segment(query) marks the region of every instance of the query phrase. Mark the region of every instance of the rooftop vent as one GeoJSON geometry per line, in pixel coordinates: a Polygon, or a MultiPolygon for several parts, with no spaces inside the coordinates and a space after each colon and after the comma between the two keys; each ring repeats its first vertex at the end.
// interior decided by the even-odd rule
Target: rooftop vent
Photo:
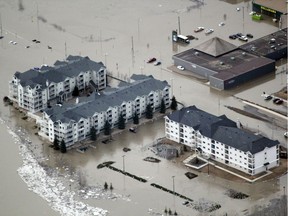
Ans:
{"type": "Polygon", "coordinates": [[[271,38],[270,41],[270,43],[273,43],[277,40],[275,38],[271,38]]]}
{"type": "Polygon", "coordinates": [[[235,57],[231,56],[233,57],[230,57],[231,60],[235,60],[235,57]]]}
{"type": "Polygon", "coordinates": [[[221,61],[220,60],[220,65],[224,65],[225,63],[221,61]]]}
{"type": "Polygon", "coordinates": [[[242,55],[245,56],[246,54],[246,52],[242,52],[242,55]]]}
{"type": "Polygon", "coordinates": [[[197,52],[193,53],[197,56],[199,56],[199,52],[197,52]]]}

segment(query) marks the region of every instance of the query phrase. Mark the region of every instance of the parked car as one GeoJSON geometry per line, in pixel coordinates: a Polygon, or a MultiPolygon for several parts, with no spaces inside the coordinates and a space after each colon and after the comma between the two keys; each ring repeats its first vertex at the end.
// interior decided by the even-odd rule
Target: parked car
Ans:
{"type": "Polygon", "coordinates": [[[249,38],[253,38],[253,35],[249,33],[245,35],[247,36],[245,37],[249,38]]]}
{"type": "Polygon", "coordinates": [[[147,62],[148,63],[152,63],[156,61],[156,58],[152,57],[154,58],[150,58],[147,62]]]}
{"type": "Polygon", "coordinates": [[[219,25],[220,26],[224,26],[226,24],[224,22],[220,22],[219,25]]]}
{"type": "Polygon", "coordinates": [[[197,27],[194,31],[195,33],[200,32],[204,30],[204,27],[197,27]]]}
{"type": "Polygon", "coordinates": [[[245,36],[241,33],[234,34],[238,37],[236,38],[240,38],[241,36],[245,36]]]}
{"type": "Polygon", "coordinates": [[[238,37],[234,34],[233,35],[229,35],[229,38],[234,40],[238,37]]]}
{"type": "Polygon", "coordinates": [[[247,42],[248,40],[248,38],[247,37],[243,35],[244,36],[242,36],[238,38],[239,40],[247,42]]]}
{"type": "Polygon", "coordinates": [[[188,205],[189,204],[189,200],[188,202],[187,200],[182,203],[184,205],[188,205]]]}
{"type": "Polygon", "coordinates": [[[272,96],[270,95],[266,95],[265,97],[264,95],[264,99],[267,101],[271,100],[272,98],[272,96]]]}
{"type": "Polygon", "coordinates": [[[16,45],[18,43],[15,41],[9,41],[10,44],[16,45]]]}
{"type": "Polygon", "coordinates": [[[128,131],[135,133],[136,133],[136,128],[132,127],[128,129],[130,130],[128,131]]]}
{"type": "Polygon", "coordinates": [[[154,64],[154,66],[156,66],[161,65],[161,61],[156,61],[154,64]]]}
{"type": "Polygon", "coordinates": [[[205,32],[206,35],[211,34],[213,31],[214,33],[214,29],[206,29],[205,32]]]}
{"type": "Polygon", "coordinates": [[[182,72],[185,68],[183,66],[179,65],[178,67],[177,65],[177,69],[182,70],[182,72]]]}
{"type": "Polygon", "coordinates": [[[278,105],[282,104],[284,101],[283,100],[279,98],[275,98],[273,101],[273,103],[277,104],[278,105]]]}

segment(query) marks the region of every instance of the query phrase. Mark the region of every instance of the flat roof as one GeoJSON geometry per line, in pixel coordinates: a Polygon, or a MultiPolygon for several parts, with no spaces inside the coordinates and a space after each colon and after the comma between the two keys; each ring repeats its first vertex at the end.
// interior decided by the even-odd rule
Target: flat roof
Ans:
{"type": "Polygon", "coordinates": [[[287,28],[286,28],[270,34],[260,38],[244,44],[240,46],[240,48],[248,52],[253,53],[260,56],[265,56],[278,50],[283,49],[287,49],[287,28]],[[271,41],[276,41],[274,42],[271,41]]]}
{"type": "Polygon", "coordinates": [[[253,4],[256,4],[261,5],[268,8],[273,9],[282,13],[285,14],[287,13],[287,1],[285,0],[254,0],[253,4]]]}
{"type": "Polygon", "coordinates": [[[200,50],[190,49],[183,52],[173,56],[187,62],[197,65],[201,67],[209,69],[218,73],[219,74],[212,75],[222,80],[226,80],[232,77],[249,72],[253,68],[261,67],[261,66],[273,63],[275,61],[264,57],[260,57],[254,54],[246,52],[240,49],[236,49],[223,55],[219,57],[215,57],[205,53],[198,51],[200,50]]]}

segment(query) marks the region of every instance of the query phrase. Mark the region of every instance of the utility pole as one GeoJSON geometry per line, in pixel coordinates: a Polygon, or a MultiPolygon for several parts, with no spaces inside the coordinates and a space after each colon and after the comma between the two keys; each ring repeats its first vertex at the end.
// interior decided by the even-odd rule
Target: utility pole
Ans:
{"type": "Polygon", "coordinates": [[[2,26],[2,22],[1,13],[0,16],[0,32],[1,30],[0,39],[4,38],[3,37],[2,26]]]}
{"type": "Polygon", "coordinates": [[[242,6],[242,10],[243,22],[243,35],[244,33],[244,6],[242,6]]]}
{"type": "Polygon", "coordinates": [[[179,34],[181,34],[180,21],[180,16],[178,16],[178,26],[179,34]]]}
{"type": "Polygon", "coordinates": [[[67,59],[67,46],[65,41],[65,59],[67,59]]]}
{"type": "Polygon", "coordinates": [[[133,35],[131,38],[132,45],[131,49],[132,57],[132,66],[134,69],[134,63],[135,59],[134,52],[134,48],[133,35]]]}
{"type": "Polygon", "coordinates": [[[38,4],[36,1],[36,15],[37,23],[38,37],[40,33],[39,22],[39,15],[38,4]]]}
{"type": "Polygon", "coordinates": [[[123,172],[125,172],[125,155],[122,155],[123,161],[123,172]]]}
{"type": "Polygon", "coordinates": [[[175,195],[175,184],[174,180],[175,176],[172,176],[173,186],[173,195],[175,195]]]}

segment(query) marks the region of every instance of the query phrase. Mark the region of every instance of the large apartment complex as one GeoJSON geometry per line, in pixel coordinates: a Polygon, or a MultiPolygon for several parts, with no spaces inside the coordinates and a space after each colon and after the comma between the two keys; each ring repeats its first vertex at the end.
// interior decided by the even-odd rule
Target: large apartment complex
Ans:
{"type": "Polygon", "coordinates": [[[43,137],[49,139],[52,143],[55,137],[59,140],[63,140],[68,148],[76,142],[80,141],[86,138],[90,135],[90,131],[93,126],[99,134],[104,128],[105,122],[108,121],[112,128],[118,125],[119,116],[122,115],[126,121],[126,122],[132,119],[135,112],[140,118],[146,111],[147,104],[150,104],[154,111],[159,110],[163,99],[167,108],[170,106],[170,85],[165,81],[161,81],[154,79],[152,76],[136,75],[131,76],[131,83],[121,83],[118,88],[107,88],[101,92],[95,92],[88,97],[77,98],[74,103],[52,106],[54,107],[45,109],[42,114],[42,119],[38,122],[41,128],[39,134],[43,137]]]}
{"type": "Polygon", "coordinates": [[[103,90],[106,86],[106,68],[102,62],[95,62],[86,57],[74,56],[70,56],[64,61],[56,61],[53,67],[47,66],[46,65],[39,68],[34,68],[22,73],[16,72],[13,77],[13,80],[9,82],[9,96],[12,100],[17,102],[20,107],[30,112],[34,113],[42,110],[46,108],[50,102],[54,101],[61,102],[71,97],[76,85],[80,91],[85,89],[89,86],[97,90],[103,90]]]}
{"type": "Polygon", "coordinates": [[[256,135],[237,127],[237,124],[233,121],[229,119],[224,115],[218,117],[201,110],[194,106],[191,106],[174,112],[171,114],[165,117],[165,134],[168,139],[175,141],[193,149],[197,150],[203,155],[234,168],[251,175],[255,175],[262,172],[279,165],[279,142],[267,138],[260,135],[256,135]]]}

